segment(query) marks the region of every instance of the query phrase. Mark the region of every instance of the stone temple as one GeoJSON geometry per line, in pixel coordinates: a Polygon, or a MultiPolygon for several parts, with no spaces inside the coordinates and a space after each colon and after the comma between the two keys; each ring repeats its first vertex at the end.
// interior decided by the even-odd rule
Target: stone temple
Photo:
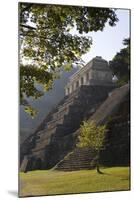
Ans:
{"type": "Polygon", "coordinates": [[[20,170],[24,172],[39,169],[54,169],[67,171],[85,169],[93,169],[95,166],[95,152],[89,148],[78,149],[76,145],[79,133],[79,129],[84,120],[88,120],[91,118],[98,123],[103,123],[110,118],[116,121],[111,121],[107,141],[107,147],[102,156],[103,160],[103,163],[110,164],[125,164],[129,162],[129,125],[127,124],[129,116],[129,94],[128,96],[129,86],[126,86],[116,89],[115,85],[112,80],[112,74],[107,61],[98,56],[94,58],[84,67],[71,76],[65,88],[65,97],[56,105],[39,125],[34,133],[27,137],[20,147],[20,170]]]}
{"type": "Polygon", "coordinates": [[[68,95],[75,91],[76,89],[82,85],[97,85],[102,86],[100,85],[107,86],[111,85],[113,84],[112,79],[112,73],[110,69],[109,70],[108,62],[100,57],[98,56],[97,56],[91,60],[88,64],[71,76],[67,85],[65,88],[65,94],[68,95]]]}

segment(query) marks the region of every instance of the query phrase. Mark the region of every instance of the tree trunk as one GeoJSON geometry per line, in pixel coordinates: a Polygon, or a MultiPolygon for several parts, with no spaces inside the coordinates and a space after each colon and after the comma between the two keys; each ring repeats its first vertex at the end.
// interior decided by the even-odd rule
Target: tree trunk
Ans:
{"type": "Polygon", "coordinates": [[[99,152],[97,158],[96,167],[97,173],[102,174],[104,173],[100,171],[99,160],[99,152]]]}
{"type": "Polygon", "coordinates": [[[102,172],[101,172],[99,167],[99,163],[98,162],[96,166],[97,172],[97,173],[102,174],[104,173],[102,172]]]}

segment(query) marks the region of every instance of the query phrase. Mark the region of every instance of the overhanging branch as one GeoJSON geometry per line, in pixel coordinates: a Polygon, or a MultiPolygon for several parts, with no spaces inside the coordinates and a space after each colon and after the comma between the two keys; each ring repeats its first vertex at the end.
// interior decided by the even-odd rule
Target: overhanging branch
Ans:
{"type": "Polygon", "coordinates": [[[36,30],[36,28],[28,25],[22,24],[20,24],[20,26],[28,29],[36,30]]]}

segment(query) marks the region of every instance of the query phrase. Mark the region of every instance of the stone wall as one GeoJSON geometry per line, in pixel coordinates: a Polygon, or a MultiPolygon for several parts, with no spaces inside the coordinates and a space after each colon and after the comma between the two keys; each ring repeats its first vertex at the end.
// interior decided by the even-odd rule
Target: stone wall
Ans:
{"type": "Polygon", "coordinates": [[[27,138],[21,146],[20,153],[21,171],[26,171],[38,169],[49,169],[53,167],[65,157],[68,153],[74,149],[77,136],[77,134],[74,134],[76,130],[78,130],[83,121],[91,116],[105,99],[108,97],[108,93],[113,90],[114,86],[85,86],[83,85],[76,90],[71,94],[67,96],[50,112],[46,118],[37,129],[35,133],[27,138]]]}
{"type": "Polygon", "coordinates": [[[83,85],[100,85],[98,86],[105,85],[111,85],[113,84],[112,79],[112,73],[109,67],[108,62],[100,57],[97,56],[94,58],[82,68],[71,76],[69,79],[69,81],[66,86],[65,89],[65,93],[66,95],[70,94],[76,90],[79,87],[83,85]]]}
{"type": "Polygon", "coordinates": [[[123,100],[119,106],[118,107],[118,111],[116,108],[116,112],[112,114],[108,122],[108,130],[109,130],[106,136],[105,143],[105,147],[104,151],[101,152],[100,156],[100,160],[103,165],[108,166],[129,166],[130,164],[130,98],[129,93],[128,93],[123,100]]]}
{"type": "MultiPolygon", "coordinates": [[[[90,118],[88,112],[84,114],[86,115],[88,120],[89,119],[94,121],[98,124],[106,124],[107,122],[107,127],[108,131],[105,138],[104,147],[105,147],[103,151],[101,151],[100,156],[100,164],[106,166],[129,166],[130,164],[130,102],[129,85],[127,84],[125,85],[120,88],[113,90],[113,92],[109,94],[108,98],[104,101],[96,111],[90,118]]],[[[91,169],[95,167],[96,157],[95,153],[92,149],[88,148],[74,148],[72,152],[70,153],[55,166],[55,169],[58,170],[68,171],[84,169],[91,169]]],[[[74,133],[79,136],[79,130],[78,130],[74,133]]]]}

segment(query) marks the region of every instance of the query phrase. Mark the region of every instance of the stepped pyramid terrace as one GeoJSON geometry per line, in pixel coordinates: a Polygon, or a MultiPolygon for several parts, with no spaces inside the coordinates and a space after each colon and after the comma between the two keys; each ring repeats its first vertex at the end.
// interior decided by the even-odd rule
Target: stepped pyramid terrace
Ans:
{"type": "Polygon", "coordinates": [[[40,124],[34,133],[27,138],[22,144],[20,150],[20,165],[21,171],[29,171],[39,169],[54,169],[66,171],[85,169],[93,169],[95,166],[95,153],[92,149],[88,148],[79,149],[76,145],[78,138],[80,125],[86,120],[91,118],[99,124],[104,123],[111,117],[111,119],[119,118],[114,121],[115,122],[110,124],[110,132],[107,137],[108,137],[107,142],[108,146],[106,151],[102,154],[102,158],[103,162],[108,161],[107,165],[111,162],[114,164],[124,164],[129,163],[129,124],[127,123],[129,118],[129,85],[126,85],[120,88],[116,89],[115,83],[112,80],[112,73],[109,67],[108,62],[100,57],[96,56],[82,68],[71,76],[65,88],[65,96],[50,112],[40,124]],[[108,160],[110,154],[112,152],[113,159],[108,160]],[[121,157],[122,154],[127,156],[124,158],[121,157]],[[117,135],[115,129],[117,129],[118,134],[117,135]],[[120,147],[119,152],[117,149],[120,147]],[[116,154],[116,160],[114,157],[116,154]]]}

